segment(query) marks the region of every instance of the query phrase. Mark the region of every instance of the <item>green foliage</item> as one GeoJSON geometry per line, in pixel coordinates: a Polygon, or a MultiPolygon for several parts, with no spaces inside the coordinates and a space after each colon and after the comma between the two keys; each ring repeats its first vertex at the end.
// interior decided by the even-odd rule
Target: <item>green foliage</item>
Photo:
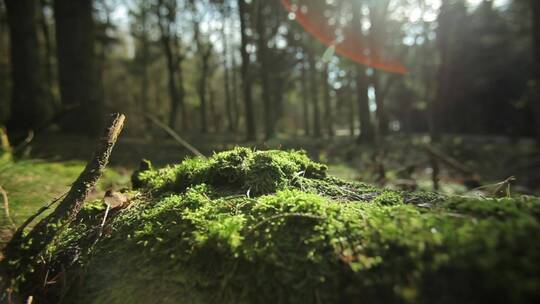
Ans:
{"type": "Polygon", "coordinates": [[[75,303],[444,303],[534,303],[540,299],[540,225],[539,220],[540,198],[496,199],[443,198],[427,193],[402,193],[325,177],[323,167],[308,160],[298,152],[253,152],[242,148],[229,152],[217,154],[209,160],[190,159],[175,167],[142,173],[147,185],[132,207],[114,214],[102,237],[96,235],[103,207],[93,204],[86,207],[75,224],[70,226],[49,249],[51,275],[68,265],[66,277],[71,278],[68,286],[53,285],[48,291],[49,299],[63,293],[65,301],[75,303]],[[249,197],[243,192],[248,187],[259,196],[249,197]]]}

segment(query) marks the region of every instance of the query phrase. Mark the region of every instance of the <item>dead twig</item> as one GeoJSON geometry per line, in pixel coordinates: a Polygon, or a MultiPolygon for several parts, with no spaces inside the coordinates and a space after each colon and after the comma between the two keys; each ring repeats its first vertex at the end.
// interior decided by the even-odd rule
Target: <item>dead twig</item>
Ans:
{"type": "MultiPolygon", "coordinates": [[[[65,226],[74,220],[81,209],[88,195],[102,175],[105,168],[108,163],[112,150],[124,125],[125,116],[121,114],[113,114],[110,118],[109,126],[105,131],[104,136],[100,138],[98,145],[91,160],[87,164],[84,170],[73,184],[67,194],[52,213],[42,220],[31,230],[27,236],[23,237],[22,234],[17,238],[13,238],[7,245],[4,252],[7,260],[21,259],[21,265],[31,265],[46,247],[65,226]],[[23,250],[21,248],[21,242],[28,241],[29,246],[23,250]]],[[[8,268],[8,276],[13,275],[8,268]]]]}
{"type": "Polygon", "coordinates": [[[9,206],[9,202],[7,193],[0,185],[0,194],[2,195],[4,208],[5,215],[11,226],[13,231],[17,230],[16,229],[16,225],[13,219],[10,214],[9,206]]]}
{"type": "Polygon", "coordinates": [[[446,154],[429,145],[425,144],[422,146],[427,153],[431,156],[439,160],[448,166],[454,169],[467,176],[474,177],[479,177],[473,170],[462,164],[457,160],[446,154]]]}
{"type": "Polygon", "coordinates": [[[200,151],[190,144],[185,140],[176,132],[171,128],[157,119],[157,118],[151,115],[144,113],[143,114],[146,118],[166,132],[168,134],[176,141],[182,146],[187,149],[195,155],[198,156],[205,158],[205,157],[200,151]]]}

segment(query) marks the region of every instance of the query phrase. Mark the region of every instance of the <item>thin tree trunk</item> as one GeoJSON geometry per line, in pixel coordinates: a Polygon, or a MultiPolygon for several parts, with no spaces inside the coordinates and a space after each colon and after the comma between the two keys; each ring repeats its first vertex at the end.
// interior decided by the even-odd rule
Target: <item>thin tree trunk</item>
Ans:
{"type": "MultiPolygon", "coordinates": [[[[208,133],[207,107],[207,101],[206,96],[207,90],[206,90],[208,86],[207,83],[209,68],[209,61],[211,53],[210,49],[206,50],[200,50],[202,58],[201,59],[202,66],[201,73],[198,85],[198,91],[200,103],[201,127],[201,132],[204,134],[208,133]]],[[[215,117],[211,116],[212,120],[215,117]]]]}
{"type": "Polygon", "coordinates": [[[355,117],[354,94],[354,88],[353,84],[354,78],[352,74],[352,72],[348,80],[348,84],[346,90],[346,100],[349,112],[348,114],[349,116],[349,132],[351,137],[355,137],[355,117]]]}
{"type": "MultiPolygon", "coordinates": [[[[306,68],[307,63],[304,58],[301,63],[301,77],[300,81],[301,89],[302,109],[304,128],[304,134],[308,137],[311,133],[310,129],[309,112],[309,96],[307,84],[307,66],[306,68]]],[[[305,57],[305,52],[304,55],[305,57]]]]}
{"type": "Polygon", "coordinates": [[[317,73],[316,66],[314,56],[311,51],[307,51],[310,70],[310,89],[311,93],[310,96],[312,101],[313,107],[313,136],[316,138],[320,138],[322,135],[320,116],[319,93],[318,95],[317,73]]]}
{"type": "Polygon", "coordinates": [[[328,81],[328,65],[329,64],[325,63],[321,75],[323,88],[323,92],[325,115],[325,124],[326,130],[328,137],[332,138],[334,135],[333,120],[333,116],[330,91],[330,85],[328,81]]]}
{"type": "Polygon", "coordinates": [[[229,132],[235,132],[235,126],[233,120],[233,108],[231,99],[230,84],[230,78],[228,62],[228,38],[226,34],[227,15],[224,8],[222,12],[223,20],[222,18],[221,35],[223,43],[223,61],[224,85],[225,99],[225,103],[227,118],[227,128],[229,132]]]}
{"type": "Polygon", "coordinates": [[[368,88],[368,81],[366,73],[365,68],[357,64],[356,67],[356,83],[358,106],[360,125],[360,134],[357,141],[359,143],[373,143],[375,139],[375,135],[371,119],[370,111],[369,107],[368,88]]]}
{"type": "Polygon", "coordinates": [[[5,8],[3,5],[0,11],[0,77],[0,125],[4,125],[9,116],[9,85],[8,81],[9,77],[9,65],[7,55],[8,57],[9,52],[5,43],[6,32],[7,26],[7,22],[5,12],[5,8]]]}
{"type": "Polygon", "coordinates": [[[44,11],[48,5],[46,0],[40,0],[39,14],[40,26],[43,37],[44,47],[44,53],[45,69],[47,84],[48,85],[47,92],[49,93],[50,99],[53,105],[57,106],[58,104],[54,95],[53,90],[54,85],[55,81],[54,77],[52,60],[53,52],[51,42],[51,37],[49,29],[49,24],[47,23],[47,19],[44,13],[44,11]]]}
{"type": "Polygon", "coordinates": [[[38,127],[49,119],[52,115],[52,108],[50,103],[43,98],[46,94],[46,90],[43,84],[44,80],[42,66],[40,62],[38,41],[37,37],[36,8],[36,4],[35,0],[5,0],[6,10],[10,36],[10,46],[11,50],[10,54],[12,87],[11,92],[11,116],[8,122],[8,131],[12,134],[20,133],[23,134],[28,130],[38,127]]]}
{"type": "Polygon", "coordinates": [[[75,1],[71,0],[55,0],[54,5],[56,28],[57,56],[58,60],[61,97],[64,106],[78,106],[78,109],[65,119],[63,123],[63,129],[67,132],[97,136],[103,128],[105,112],[104,101],[100,93],[100,89],[95,51],[94,24],[92,13],[92,0],[75,1]]]}
{"type": "Polygon", "coordinates": [[[257,16],[256,27],[258,36],[257,39],[257,55],[261,66],[259,72],[261,80],[261,91],[264,109],[265,140],[268,140],[274,136],[274,128],[273,119],[274,117],[272,103],[272,91],[270,86],[268,54],[267,41],[266,37],[263,10],[263,1],[256,2],[257,8],[257,16]]]}
{"type": "Polygon", "coordinates": [[[238,0],[238,4],[241,30],[241,44],[242,66],[242,82],[244,97],[246,124],[246,132],[247,140],[250,141],[256,140],[256,128],[255,124],[253,103],[252,96],[252,87],[250,71],[250,56],[247,49],[248,44],[247,29],[247,22],[246,17],[247,13],[247,3],[243,0],[238,0]]]}
{"type": "Polygon", "coordinates": [[[176,65],[177,59],[174,55],[171,43],[171,39],[169,31],[170,27],[170,24],[163,25],[164,19],[161,13],[161,9],[163,6],[163,1],[159,0],[156,9],[158,20],[158,25],[160,32],[160,38],[167,62],[168,80],[168,85],[171,108],[169,115],[169,119],[168,123],[170,128],[175,129],[177,123],[178,111],[180,103],[180,94],[177,85],[178,81],[176,65]]]}
{"type": "Polygon", "coordinates": [[[237,131],[239,127],[240,109],[239,110],[238,99],[238,89],[237,74],[236,67],[237,69],[236,55],[233,47],[231,51],[231,67],[232,89],[231,91],[232,95],[232,104],[233,120],[234,130],[237,131]]]}
{"type": "Polygon", "coordinates": [[[538,143],[540,143],[540,1],[536,0],[530,0],[530,4],[532,13],[532,24],[533,46],[533,51],[535,63],[534,71],[535,83],[535,100],[532,100],[532,107],[535,113],[536,129],[535,131],[538,143]]]}
{"type": "Polygon", "coordinates": [[[381,137],[387,134],[389,125],[388,115],[386,110],[384,96],[380,83],[380,79],[379,72],[374,69],[371,78],[371,83],[375,92],[375,102],[376,106],[377,126],[378,132],[381,137]]]}

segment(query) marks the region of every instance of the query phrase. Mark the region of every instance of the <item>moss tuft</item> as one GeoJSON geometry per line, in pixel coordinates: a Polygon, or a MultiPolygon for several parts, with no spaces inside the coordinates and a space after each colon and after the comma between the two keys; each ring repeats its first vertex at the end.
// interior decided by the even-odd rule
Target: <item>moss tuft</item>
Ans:
{"type": "Polygon", "coordinates": [[[186,159],[180,165],[169,167],[159,170],[150,170],[138,173],[136,177],[142,187],[154,192],[172,192],[181,193],[191,186],[205,183],[212,186],[230,188],[240,191],[250,191],[254,196],[274,192],[279,189],[283,189],[297,176],[319,179],[325,178],[327,167],[312,161],[301,151],[260,151],[254,152],[249,149],[240,147],[229,151],[218,153],[209,159],[197,158],[186,159]]]}
{"type": "Polygon", "coordinates": [[[217,154],[207,160],[196,158],[168,168],[141,172],[140,177],[144,183],[141,198],[133,207],[112,215],[103,235],[97,238],[99,206],[88,206],[75,224],[67,228],[47,254],[51,258],[50,277],[62,273],[73,283],[66,291],[62,284],[50,285],[47,295],[52,303],[59,299],[53,295],[61,295],[65,303],[374,303],[537,303],[540,299],[540,225],[539,216],[540,198],[493,199],[445,198],[434,194],[401,192],[380,189],[360,183],[347,182],[326,176],[324,166],[311,161],[301,152],[264,151],[258,152],[239,148],[232,151],[217,154]],[[257,195],[246,196],[247,188],[257,195]]]}

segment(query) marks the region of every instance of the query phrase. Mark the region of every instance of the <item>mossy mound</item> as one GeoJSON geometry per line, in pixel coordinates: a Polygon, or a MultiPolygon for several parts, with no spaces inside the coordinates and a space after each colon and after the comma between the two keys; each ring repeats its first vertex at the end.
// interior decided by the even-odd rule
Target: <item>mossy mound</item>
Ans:
{"type": "Polygon", "coordinates": [[[496,199],[444,198],[432,193],[405,193],[379,189],[359,183],[346,182],[326,176],[325,166],[313,162],[300,152],[267,151],[255,152],[245,149],[236,149],[205,159],[189,159],[174,167],[140,172],[135,178],[140,184],[140,195],[133,205],[112,215],[101,236],[98,232],[103,213],[100,203],[88,204],[78,218],[50,248],[47,269],[51,278],[61,274],[47,291],[47,297],[74,303],[538,303],[540,299],[540,198],[496,199]]]}

